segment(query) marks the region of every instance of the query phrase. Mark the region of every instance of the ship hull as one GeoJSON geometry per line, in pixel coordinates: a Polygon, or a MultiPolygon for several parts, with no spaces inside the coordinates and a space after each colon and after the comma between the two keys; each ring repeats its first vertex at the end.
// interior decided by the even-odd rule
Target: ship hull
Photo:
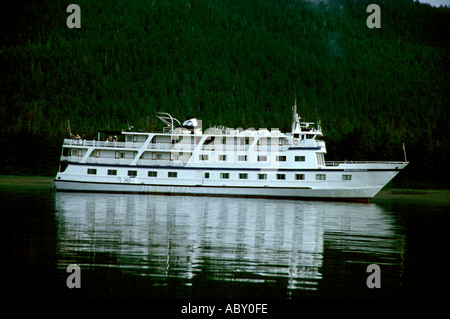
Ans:
{"type": "Polygon", "coordinates": [[[349,201],[364,202],[368,202],[381,189],[375,188],[368,188],[364,190],[358,189],[348,189],[344,190],[332,189],[325,190],[299,189],[274,188],[268,187],[248,187],[244,188],[236,187],[215,187],[193,186],[142,185],[135,185],[116,183],[75,182],[67,181],[59,181],[55,180],[55,186],[58,191],[79,192],[121,193],[172,195],[207,196],[258,198],[289,199],[314,200],[349,201]]]}
{"type": "MultiPolygon", "coordinates": [[[[301,173],[311,177],[301,181],[284,181],[270,180],[249,182],[232,179],[224,181],[223,180],[198,178],[198,176],[204,176],[204,171],[197,168],[188,169],[158,168],[162,176],[168,169],[178,171],[180,176],[185,176],[175,180],[168,178],[156,178],[141,177],[131,178],[127,176],[88,176],[83,178],[82,172],[87,169],[82,165],[70,165],[64,173],[59,173],[54,181],[57,191],[128,193],[175,195],[219,196],[240,197],[253,197],[291,199],[331,200],[340,201],[354,201],[367,202],[372,198],[393,178],[397,175],[401,168],[385,166],[381,168],[372,166],[364,168],[360,165],[351,170],[338,167],[324,169],[283,172],[292,175],[301,173]],[[315,180],[316,174],[326,175],[326,180],[315,180]],[[342,176],[352,174],[352,181],[342,180],[342,176]]],[[[146,172],[149,168],[138,168],[146,172]]]]}

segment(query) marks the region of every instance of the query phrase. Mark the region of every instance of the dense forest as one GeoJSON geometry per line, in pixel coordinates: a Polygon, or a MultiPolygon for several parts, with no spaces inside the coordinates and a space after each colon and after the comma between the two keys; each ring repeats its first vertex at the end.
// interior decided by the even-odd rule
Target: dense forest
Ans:
{"type": "Polygon", "coordinates": [[[168,112],[182,121],[190,116],[202,118],[204,127],[223,125],[231,127],[278,128],[288,132],[291,124],[291,108],[296,98],[300,116],[309,121],[321,120],[328,149],[327,160],[403,160],[403,142],[411,165],[394,180],[394,187],[449,188],[449,156],[450,8],[437,8],[409,0],[330,0],[326,1],[286,0],[76,0],[81,9],[81,29],[68,29],[66,8],[72,1],[9,1],[2,1],[0,61],[2,71],[0,109],[0,174],[53,176],[58,168],[62,140],[67,134],[68,120],[73,132],[95,137],[97,130],[121,130],[130,125],[142,130],[159,130],[163,127],[154,115],[159,111],[168,112]],[[371,3],[377,3],[381,10],[381,28],[368,29],[366,8],[371,3]]]}

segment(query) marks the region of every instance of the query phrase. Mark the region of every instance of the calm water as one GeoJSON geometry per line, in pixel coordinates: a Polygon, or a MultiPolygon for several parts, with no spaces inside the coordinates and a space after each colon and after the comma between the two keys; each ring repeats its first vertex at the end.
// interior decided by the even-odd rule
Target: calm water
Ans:
{"type": "Polygon", "coordinates": [[[441,298],[442,287],[446,289],[449,218],[450,201],[446,197],[436,199],[420,195],[401,198],[388,198],[368,204],[281,200],[139,195],[125,195],[70,193],[50,193],[47,187],[24,187],[0,186],[0,199],[3,231],[6,241],[6,258],[2,258],[6,269],[3,279],[10,297],[19,298],[230,298],[301,299],[344,298],[441,298]],[[65,282],[69,275],[66,271],[68,264],[78,264],[81,269],[81,289],[69,289],[65,282]],[[368,264],[380,265],[381,288],[369,289],[366,284],[368,264]]]}

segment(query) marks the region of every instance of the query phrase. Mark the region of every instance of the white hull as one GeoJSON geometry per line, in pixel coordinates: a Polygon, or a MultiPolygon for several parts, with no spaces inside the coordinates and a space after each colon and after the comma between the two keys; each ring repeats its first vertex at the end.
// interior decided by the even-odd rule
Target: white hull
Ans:
{"type": "Polygon", "coordinates": [[[176,195],[218,196],[243,197],[279,198],[318,199],[336,199],[361,201],[370,200],[381,189],[376,187],[362,189],[360,188],[355,189],[351,188],[345,189],[293,189],[265,187],[250,187],[246,188],[228,187],[182,186],[170,186],[160,185],[154,186],[150,185],[130,184],[97,183],[93,182],[88,183],[84,182],[55,181],[55,185],[59,191],[105,192],[128,193],[142,193],[153,194],[176,195]]]}
{"type": "MultiPolygon", "coordinates": [[[[171,168],[170,171],[177,171],[179,177],[175,181],[169,178],[157,178],[141,177],[131,178],[125,174],[113,177],[107,176],[86,176],[83,172],[87,168],[83,165],[70,165],[63,174],[59,172],[54,182],[57,189],[63,191],[134,193],[182,195],[253,197],[304,199],[322,199],[367,201],[374,197],[390,180],[396,176],[402,167],[396,166],[389,169],[384,163],[382,169],[379,164],[357,164],[353,164],[352,175],[352,180],[348,181],[342,180],[342,174],[348,174],[348,169],[343,169],[339,166],[335,169],[328,169],[300,171],[306,175],[306,179],[301,181],[278,181],[272,177],[279,171],[274,171],[265,181],[242,181],[232,177],[239,175],[240,171],[232,172],[229,180],[225,181],[213,178],[218,172],[211,172],[211,178],[205,179],[197,176],[204,176],[204,172],[196,169],[181,169],[171,168]],[[314,180],[317,173],[326,174],[326,180],[314,180]],[[362,169],[362,165],[367,168],[362,169]]],[[[167,168],[159,168],[159,175],[167,174],[167,168]]],[[[147,172],[149,168],[135,168],[131,169],[142,170],[142,176],[147,172]]],[[[288,178],[299,171],[285,172],[288,178]]],[[[124,167],[124,172],[131,167],[124,167]]],[[[252,171],[247,174],[258,174],[252,171]]]]}

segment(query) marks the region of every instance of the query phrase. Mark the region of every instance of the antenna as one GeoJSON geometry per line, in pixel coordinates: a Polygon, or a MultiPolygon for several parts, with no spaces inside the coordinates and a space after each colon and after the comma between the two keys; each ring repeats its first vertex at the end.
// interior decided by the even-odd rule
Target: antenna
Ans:
{"type": "Polygon", "coordinates": [[[405,143],[403,143],[403,148],[404,154],[405,162],[407,162],[407,158],[406,154],[405,143]]]}
{"type": "Polygon", "coordinates": [[[169,113],[159,112],[158,112],[156,116],[167,125],[172,129],[170,130],[174,130],[174,124],[173,126],[174,119],[177,123],[178,121],[178,125],[182,125],[181,124],[176,118],[172,117],[169,113]]]}
{"type": "Polygon", "coordinates": [[[300,125],[299,120],[299,118],[297,112],[297,101],[295,98],[295,102],[292,108],[293,109],[292,126],[292,132],[296,131],[298,130],[300,125]]]}

